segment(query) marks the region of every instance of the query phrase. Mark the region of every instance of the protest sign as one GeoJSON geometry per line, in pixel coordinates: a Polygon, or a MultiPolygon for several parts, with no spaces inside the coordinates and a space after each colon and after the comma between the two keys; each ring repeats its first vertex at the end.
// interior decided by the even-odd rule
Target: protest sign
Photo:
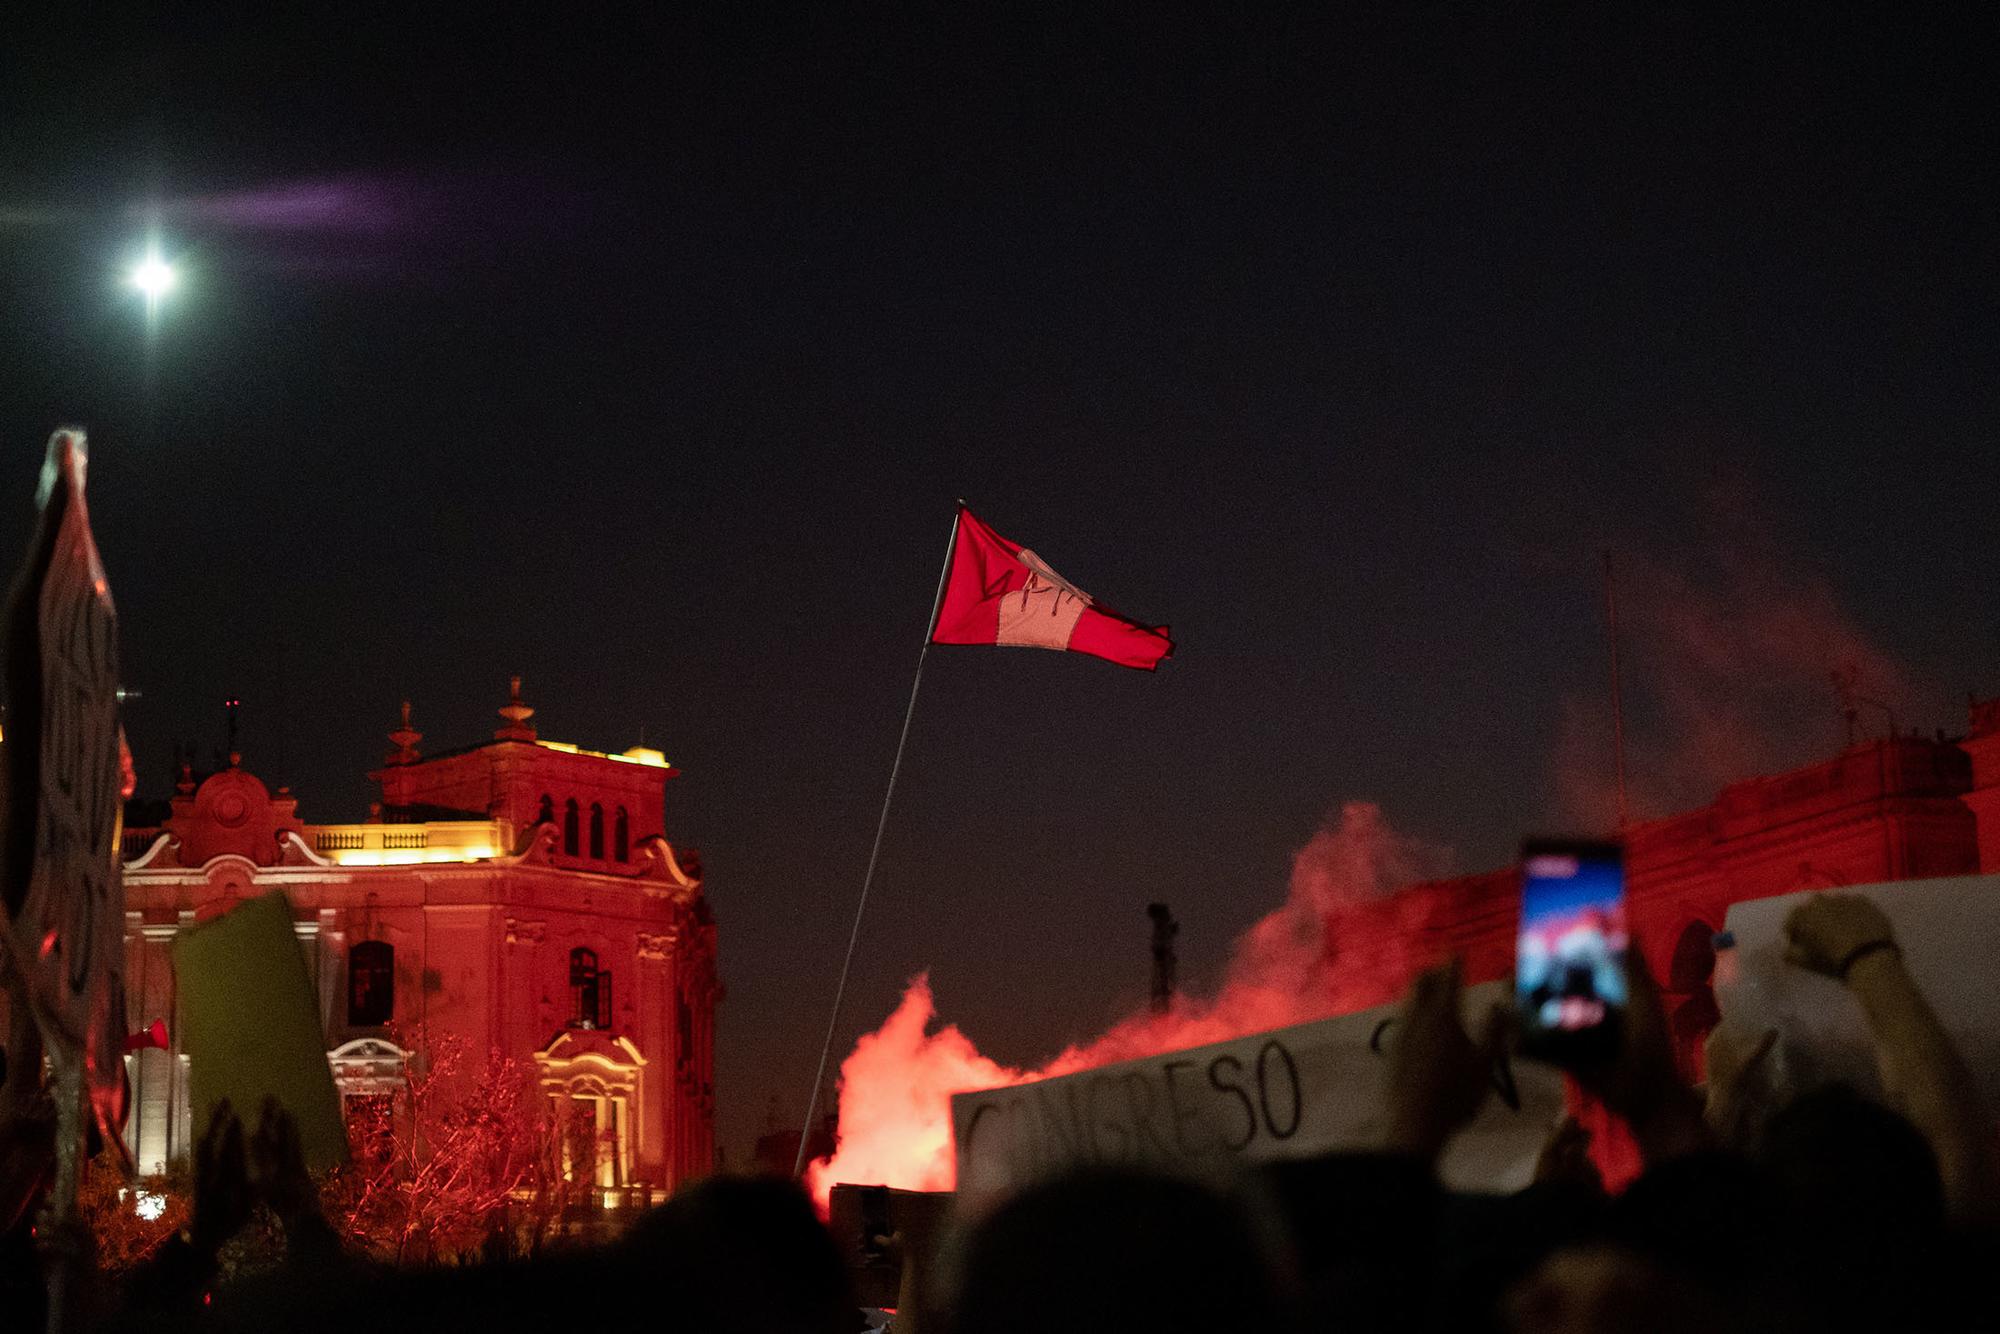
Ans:
{"type": "MultiPolygon", "coordinates": [[[[1255,1162],[1348,1149],[1380,1148],[1384,1135],[1383,1079],[1396,1034],[1398,1009],[1386,1006],[1215,1044],[1121,1063],[1027,1084],[955,1095],[952,1100],[959,1194],[974,1199],[994,1196],[1061,1169],[1088,1164],[1150,1166],[1220,1177],[1255,1162]]],[[[1494,1090],[1473,1124],[1455,1139],[1440,1168],[1446,1183],[1461,1189],[1505,1191],[1527,1184],[1540,1149],[1565,1110],[1562,1077],[1551,1067],[1503,1060],[1493,1071],[1494,1090]]],[[[1507,993],[1504,983],[1489,983],[1467,989],[1463,1008],[1470,1027],[1507,993]]]]}
{"type": "Polygon", "coordinates": [[[78,1104],[86,1095],[107,1143],[122,1148],[124,1000],[122,984],[124,901],[117,850],[124,783],[117,675],[117,619],[85,504],[87,446],[81,431],[59,430],[50,439],[38,490],[38,526],[11,593],[6,622],[7,681],[13,713],[5,755],[7,802],[4,870],[0,879],[10,960],[4,973],[13,1001],[32,1013],[47,1053],[59,1117],[57,1213],[65,1212],[75,1184],[78,1104]]]}
{"type": "MultiPolygon", "coordinates": [[[[1749,1038],[1773,1027],[1780,1034],[1769,1074],[1776,1086],[1793,1094],[1836,1079],[1879,1097],[1881,1088],[1872,1045],[1858,1004],[1839,982],[1786,963],[1783,924],[1791,911],[1818,890],[1733,904],[1724,923],[1734,943],[1718,952],[1716,991],[1725,1026],[1749,1038]]],[[[1861,894],[1874,902],[1888,917],[1910,973],[1971,1068],[1988,1107],[2000,1107],[2000,996],[1994,989],[1993,966],[2000,957],[2000,874],[1846,886],[1832,892],[1861,894]]]]}
{"type": "Polygon", "coordinates": [[[225,1096],[248,1125],[254,1126],[265,1096],[272,1096],[296,1118],[308,1167],[318,1170],[346,1161],[348,1146],[314,993],[294,930],[290,905],[280,890],[240,905],[219,918],[177,934],[171,951],[181,1010],[180,1043],[189,1060],[190,1096],[199,1134],[205,1132],[215,1104],[225,1096]]]}

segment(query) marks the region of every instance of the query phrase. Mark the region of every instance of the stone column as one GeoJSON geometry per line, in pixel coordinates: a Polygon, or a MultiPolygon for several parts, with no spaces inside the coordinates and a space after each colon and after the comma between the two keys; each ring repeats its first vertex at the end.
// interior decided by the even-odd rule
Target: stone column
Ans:
{"type": "Polygon", "coordinates": [[[636,1043],[647,1064],[640,1077],[641,1096],[633,1136],[635,1147],[634,1176],[655,1185],[671,1186],[674,1182],[669,1138],[672,1125],[670,1109],[674,1090],[672,1049],[673,979],[672,963],[678,934],[671,930],[660,933],[638,932],[636,943],[636,1043]]]}
{"type": "Polygon", "coordinates": [[[331,1040],[335,1033],[344,1031],[347,1017],[344,993],[346,953],[346,933],[339,929],[337,911],[332,909],[319,909],[318,914],[318,936],[320,960],[317,978],[323,1034],[331,1046],[339,1045],[331,1040]]]}
{"type": "MultiPolygon", "coordinates": [[[[168,1020],[170,1049],[140,1049],[129,1061],[132,1103],[127,1139],[140,1175],[153,1175],[165,1170],[172,1156],[172,1131],[176,1085],[174,986],[170,949],[178,924],[134,922],[127,939],[127,1029],[140,1030],[157,1018],[168,1020]]],[[[128,912],[128,921],[140,915],[128,912]]]]}
{"type": "Polygon", "coordinates": [[[505,1032],[502,1050],[528,1052],[540,1049],[551,1035],[538,1031],[543,986],[542,949],[546,934],[545,921],[504,918],[504,949],[502,986],[505,1032]]]}

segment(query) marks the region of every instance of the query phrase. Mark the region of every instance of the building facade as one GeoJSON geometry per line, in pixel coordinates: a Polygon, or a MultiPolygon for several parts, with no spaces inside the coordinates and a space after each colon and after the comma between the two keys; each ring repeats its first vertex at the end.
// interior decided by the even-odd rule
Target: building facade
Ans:
{"type": "MultiPolygon", "coordinates": [[[[1974,807],[2000,791],[1974,792],[1967,743],[1901,737],[1864,742],[1815,765],[1730,785],[1710,805],[1625,829],[1628,911],[1635,934],[1663,982],[1691,978],[1688,968],[1700,953],[1693,943],[1711,940],[1732,903],[1812,888],[2000,870],[1991,856],[1982,858],[1982,826],[2000,818],[2000,808],[1982,821],[1974,807]]],[[[1355,905],[1332,918],[1325,947],[1334,954],[1394,935],[1413,942],[1412,961],[1461,954],[1471,980],[1505,977],[1512,965],[1519,906],[1517,872],[1509,868],[1412,886],[1386,898],[1355,905]]],[[[1392,971],[1382,981],[1392,988],[1405,979],[1392,971]]]]}
{"type": "MultiPolygon", "coordinates": [[[[1803,890],[1887,881],[2000,872],[2000,699],[1972,704],[1967,736],[1953,739],[1900,735],[1861,742],[1822,762],[1727,786],[1710,805],[1625,829],[1628,915],[1633,937],[1661,985],[1679,1058],[1688,1077],[1702,1079],[1702,1044],[1720,1017],[1713,989],[1716,937],[1733,903],[1803,890]]],[[[1343,909],[1328,920],[1324,948],[1346,984],[1343,1008],[1361,1008],[1395,999],[1418,966],[1455,954],[1463,959],[1468,983],[1508,978],[1512,973],[1519,912],[1518,873],[1509,869],[1411,886],[1391,896],[1343,909]]]]}
{"type": "Polygon", "coordinates": [[[449,1033],[471,1054],[494,1053],[532,1063],[543,1092],[572,1129],[565,1160],[577,1178],[604,1189],[657,1195],[709,1170],[714,1160],[713,1019],[718,996],[714,927],[693,857],[671,846],[664,832],[664,782],[676,773],[656,750],[603,754],[539,737],[516,681],[492,740],[426,758],[406,705],[381,769],[371,775],[381,795],[365,822],[306,824],[288,790],[272,792],[231,754],[227,767],[198,781],[186,768],[162,823],[124,831],[127,992],[133,1031],[165,1018],[168,1047],[138,1051],[128,1064],[133,1093],[127,1136],[142,1172],[155,1172],[190,1150],[187,1059],[177,1048],[171,944],[177,932],[272,890],[285,891],[317,995],[335,1082],[344,1100],[392,1097],[428,1044],[449,1033]]]}

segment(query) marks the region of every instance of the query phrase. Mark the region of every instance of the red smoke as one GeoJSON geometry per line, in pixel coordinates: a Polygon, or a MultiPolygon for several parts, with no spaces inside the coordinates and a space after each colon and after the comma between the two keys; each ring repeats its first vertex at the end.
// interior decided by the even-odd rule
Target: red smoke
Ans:
{"type": "Polygon", "coordinates": [[[890,1185],[916,1190],[949,1190],[954,1178],[948,1099],[953,1092],[1010,1085],[1029,1077],[983,1057],[957,1027],[948,1025],[934,1033],[927,1031],[936,1015],[927,973],[912,980],[897,1008],[878,1030],[862,1037],[841,1067],[837,1148],[833,1158],[817,1160],[808,1168],[808,1180],[823,1209],[835,1181],[890,1185]]]}
{"type": "Polygon", "coordinates": [[[1393,943],[1374,937],[1371,952],[1329,952],[1329,933],[1344,915],[1405,885],[1444,874],[1448,853],[1390,830],[1374,803],[1350,802],[1295,855],[1287,900],[1239,938],[1219,993],[1208,999],[1180,998],[1170,1014],[1135,1013],[1090,1042],[1069,1048],[1033,1071],[1014,1070],[991,1061],[954,1025],[929,1032],[935,1013],[927,974],[913,979],[897,1008],[879,1029],[861,1038],[841,1069],[836,1153],[811,1165],[807,1180],[823,1208],[835,1182],[879,1184],[922,1190],[949,1190],[956,1179],[948,1102],[952,1093],[1015,1084],[1157,1053],[1197,1046],[1326,1016],[1380,1001],[1400,989],[1415,964],[1393,943]]]}
{"type": "MultiPolygon", "coordinates": [[[[1182,998],[1169,1015],[1140,1012],[1031,1071],[1008,1069],[985,1058],[956,1026],[927,1032],[935,1016],[927,977],[915,979],[887,1023],[860,1041],[842,1068],[836,1153],[811,1167],[809,1181],[822,1204],[835,1181],[947,1190],[954,1180],[948,1101],[950,1093],[1012,1084],[1248,1034],[1380,1003],[1396,995],[1422,960],[1410,957],[1401,900],[1384,900],[1389,891],[1445,874],[1446,853],[1394,833],[1372,803],[1350,802],[1295,855],[1287,900],[1239,938],[1220,990],[1211,999],[1182,998]]],[[[1892,709],[1903,729],[1912,723],[1911,684],[1897,663],[1840,605],[1827,579],[1778,550],[1748,502],[1723,495],[1700,539],[1701,554],[1668,558],[1621,550],[1617,565],[1632,815],[1641,820],[1710,801],[1722,785],[1824,755],[1846,735],[1840,696],[1830,677],[1840,671],[1859,702],[1861,732],[1880,736],[1892,709]]],[[[1555,759],[1560,814],[1580,828],[1611,829],[1616,824],[1609,708],[1602,691],[1566,697],[1555,759]]]]}
{"type": "MultiPolygon", "coordinates": [[[[1913,722],[1910,683],[1897,662],[1841,607],[1828,579],[1779,552],[1739,502],[1725,507],[1718,531],[1701,555],[1666,560],[1620,552],[1616,572],[1626,715],[1628,787],[1632,818],[1645,820],[1705,803],[1730,782],[1791,768],[1832,751],[1846,737],[1841,699],[1831,677],[1840,672],[1860,698],[1858,733],[1881,736],[1892,712],[1905,730],[1913,722]]],[[[1581,828],[1610,829],[1616,824],[1609,698],[1601,690],[1566,697],[1555,759],[1558,807],[1566,819],[1581,828]]]]}

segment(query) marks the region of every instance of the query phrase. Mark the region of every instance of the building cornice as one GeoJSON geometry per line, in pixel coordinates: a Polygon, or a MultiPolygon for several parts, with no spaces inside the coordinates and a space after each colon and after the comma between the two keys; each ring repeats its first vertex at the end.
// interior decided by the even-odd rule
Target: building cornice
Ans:
{"type": "Polygon", "coordinates": [[[183,866],[161,859],[181,845],[174,835],[163,832],[140,857],[123,863],[124,878],[135,884],[191,884],[207,882],[218,865],[238,863],[254,878],[274,882],[361,883],[419,876],[428,880],[488,876],[496,872],[540,878],[554,876],[571,883],[587,883],[596,889],[633,888],[652,894],[680,897],[699,892],[701,882],[684,871],[667,840],[655,834],[635,845],[632,872],[621,873],[558,863],[553,852],[553,826],[539,825],[516,853],[459,861],[402,862],[378,864],[342,864],[314,852],[296,832],[283,831],[278,838],[285,860],[264,866],[238,853],[222,853],[197,866],[183,866]]]}

